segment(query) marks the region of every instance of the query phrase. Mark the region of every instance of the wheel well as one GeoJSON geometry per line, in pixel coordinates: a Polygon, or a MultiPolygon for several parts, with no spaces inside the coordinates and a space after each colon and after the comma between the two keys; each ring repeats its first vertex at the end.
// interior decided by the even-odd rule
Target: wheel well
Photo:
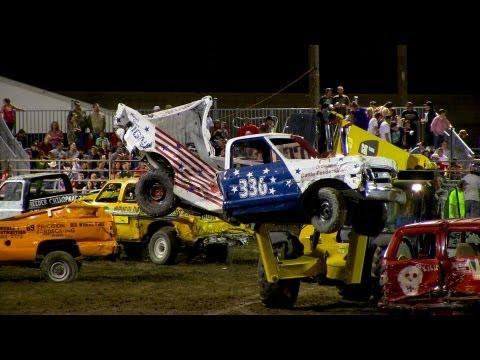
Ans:
{"type": "Polygon", "coordinates": [[[151,152],[146,154],[146,157],[150,165],[156,170],[161,169],[161,168],[165,169],[169,177],[173,180],[174,178],[175,173],[173,168],[170,163],[166,158],[159,154],[151,152]]]}
{"type": "Polygon", "coordinates": [[[165,221],[157,221],[152,223],[148,226],[148,227],[146,235],[145,235],[143,240],[146,242],[148,242],[150,238],[156,231],[165,226],[173,226],[173,224],[169,222],[165,221]]]}
{"type": "Polygon", "coordinates": [[[319,190],[326,187],[333,188],[339,190],[348,190],[351,188],[341,180],[333,179],[323,179],[317,181],[309,186],[302,196],[302,200],[303,208],[307,210],[310,209],[314,209],[317,197],[316,195],[319,190]]]}
{"type": "Polygon", "coordinates": [[[47,240],[43,241],[38,245],[37,250],[37,256],[45,256],[49,253],[55,251],[64,251],[70,254],[73,258],[80,256],[81,254],[77,244],[74,240],[64,239],[60,240],[47,240]]]}

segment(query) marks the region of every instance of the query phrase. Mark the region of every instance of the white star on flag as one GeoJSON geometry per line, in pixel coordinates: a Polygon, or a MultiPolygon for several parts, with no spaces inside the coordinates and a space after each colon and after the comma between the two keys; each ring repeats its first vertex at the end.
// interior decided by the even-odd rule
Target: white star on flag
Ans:
{"type": "Polygon", "coordinates": [[[275,183],[276,182],[276,178],[272,176],[270,179],[271,184],[272,183],[275,183]]]}
{"type": "Polygon", "coordinates": [[[252,171],[251,173],[250,171],[248,174],[247,172],[247,177],[252,177],[253,175],[252,171]]]}
{"type": "Polygon", "coordinates": [[[263,170],[263,174],[267,174],[271,171],[267,168],[266,168],[263,170]]]}
{"type": "Polygon", "coordinates": [[[239,174],[239,170],[237,169],[235,169],[233,173],[234,173],[234,176],[238,176],[239,174]]]}
{"type": "Polygon", "coordinates": [[[269,191],[270,194],[274,195],[276,191],[274,188],[270,188],[269,191]]]}
{"type": "Polygon", "coordinates": [[[238,191],[238,187],[236,186],[232,186],[232,190],[231,190],[234,194],[238,191]]]}
{"type": "Polygon", "coordinates": [[[286,186],[289,187],[291,186],[292,182],[291,180],[287,180],[286,182],[286,186]]]}

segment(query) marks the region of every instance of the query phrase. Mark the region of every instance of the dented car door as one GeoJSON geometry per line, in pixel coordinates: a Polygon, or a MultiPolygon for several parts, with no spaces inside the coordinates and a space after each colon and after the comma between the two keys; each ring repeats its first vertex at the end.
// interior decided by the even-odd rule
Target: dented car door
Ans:
{"type": "Polygon", "coordinates": [[[453,297],[458,296],[474,296],[478,297],[480,292],[480,255],[479,251],[480,241],[480,230],[473,228],[469,229],[451,228],[446,237],[445,241],[446,249],[446,254],[444,263],[445,281],[445,285],[446,289],[453,297]]]}
{"type": "Polygon", "coordinates": [[[440,267],[440,261],[437,255],[442,253],[441,236],[432,229],[419,232],[418,229],[407,229],[395,234],[395,237],[388,249],[384,260],[382,278],[382,283],[384,286],[384,297],[387,302],[413,302],[421,299],[439,290],[441,286],[440,267]]]}

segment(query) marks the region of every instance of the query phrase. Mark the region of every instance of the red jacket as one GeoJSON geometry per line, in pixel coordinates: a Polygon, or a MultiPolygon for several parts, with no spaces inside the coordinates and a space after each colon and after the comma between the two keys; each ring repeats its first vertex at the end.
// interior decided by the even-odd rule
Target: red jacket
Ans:
{"type": "Polygon", "coordinates": [[[242,136],[246,135],[246,132],[250,132],[252,134],[259,134],[259,129],[256,125],[252,124],[247,124],[243,126],[238,130],[237,136],[242,136]]]}

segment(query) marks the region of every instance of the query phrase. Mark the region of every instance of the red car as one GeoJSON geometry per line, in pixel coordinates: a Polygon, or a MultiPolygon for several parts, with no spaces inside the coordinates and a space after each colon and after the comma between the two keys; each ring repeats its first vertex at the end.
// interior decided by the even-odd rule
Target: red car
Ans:
{"type": "Polygon", "coordinates": [[[480,304],[480,218],[473,219],[439,220],[403,226],[395,232],[382,261],[381,276],[382,296],[378,306],[382,308],[398,309],[441,308],[454,308],[480,304]]]}

